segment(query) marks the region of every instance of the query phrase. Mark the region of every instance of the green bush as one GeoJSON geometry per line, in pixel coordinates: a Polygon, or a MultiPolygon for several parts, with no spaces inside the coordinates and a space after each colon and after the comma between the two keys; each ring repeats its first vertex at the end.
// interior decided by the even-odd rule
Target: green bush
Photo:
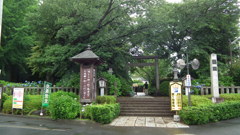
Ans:
{"type": "Polygon", "coordinates": [[[112,96],[97,96],[96,101],[98,104],[115,104],[116,102],[116,97],[112,96]]]}
{"type": "Polygon", "coordinates": [[[210,122],[214,122],[233,118],[240,117],[240,102],[226,102],[218,104],[203,106],[192,107],[188,107],[182,108],[184,109],[180,111],[180,116],[184,123],[187,124],[194,125],[205,124],[210,122]]]}
{"type": "Polygon", "coordinates": [[[110,123],[111,121],[119,115],[120,111],[120,106],[117,102],[116,104],[110,104],[94,105],[88,105],[85,109],[82,115],[83,115],[83,117],[92,119],[93,120],[99,123],[106,124],[110,123]]]}
{"type": "Polygon", "coordinates": [[[240,94],[221,94],[220,96],[222,99],[223,97],[225,101],[240,101],[240,94]]]}
{"type": "MultiPolygon", "coordinates": [[[[41,95],[24,95],[23,111],[24,114],[27,114],[35,110],[39,110],[41,109],[41,105],[42,101],[41,95]]],[[[9,96],[5,102],[4,101],[3,108],[3,112],[6,113],[12,113],[12,96],[9,96]]],[[[15,114],[19,114],[21,111],[22,110],[18,110],[14,111],[15,114]]]]}
{"type": "MultiPolygon", "coordinates": [[[[192,106],[196,106],[207,105],[212,105],[213,104],[211,100],[205,96],[193,95],[191,95],[191,102],[192,106]]],[[[189,106],[188,105],[188,97],[185,95],[181,96],[183,97],[183,107],[189,106]]]]}
{"type": "Polygon", "coordinates": [[[154,95],[156,92],[156,88],[153,86],[149,86],[148,93],[148,95],[154,95]]]}
{"type": "Polygon", "coordinates": [[[122,78],[120,78],[121,84],[122,84],[120,89],[122,97],[123,96],[131,96],[131,95],[133,91],[131,87],[131,84],[133,83],[129,83],[126,79],[122,78]]]}
{"type": "Polygon", "coordinates": [[[3,93],[2,102],[2,104],[7,100],[9,96],[5,93],[3,93]]]}
{"type": "Polygon", "coordinates": [[[108,94],[113,95],[115,94],[115,89],[117,90],[117,94],[118,96],[121,95],[121,91],[120,90],[122,86],[120,79],[118,78],[114,75],[112,75],[106,72],[102,72],[100,76],[106,79],[107,81],[108,94]],[[115,82],[116,84],[116,89],[115,86],[115,82]]]}
{"type": "Polygon", "coordinates": [[[161,96],[169,96],[169,83],[171,82],[167,81],[163,81],[160,85],[160,92],[159,92],[161,96]]]}
{"type": "Polygon", "coordinates": [[[57,91],[59,92],[55,92],[51,94],[51,98],[57,98],[63,95],[66,95],[72,97],[74,99],[79,100],[79,96],[72,92],[71,92],[57,91]]]}
{"type": "Polygon", "coordinates": [[[74,95],[74,93],[71,93],[60,91],[59,92],[53,93],[50,99],[49,107],[48,109],[50,113],[52,119],[71,119],[76,118],[80,111],[80,104],[76,97],[78,96],[74,95]]]}

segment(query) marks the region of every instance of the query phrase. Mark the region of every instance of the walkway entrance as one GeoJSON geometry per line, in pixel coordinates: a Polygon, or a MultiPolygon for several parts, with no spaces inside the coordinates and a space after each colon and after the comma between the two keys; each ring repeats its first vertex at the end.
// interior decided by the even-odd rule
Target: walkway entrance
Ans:
{"type": "Polygon", "coordinates": [[[114,126],[131,127],[152,127],[169,128],[189,128],[189,126],[179,122],[174,122],[172,117],[146,117],[128,116],[120,116],[111,123],[110,122],[110,126],[114,126]]]}
{"type": "Polygon", "coordinates": [[[138,67],[151,66],[155,66],[156,84],[156,89],[159,93],[159,81],[160,83],[159,78],[159,70],[158,61],[159,57],[157,56],[133,56],[133,58],[137,60],[148,59],[153,59],[156,61],[153,63],[129,63],[129,66],[134,67],[138,67]]]}
{"type": "Polygon", "coordinates": [[[135,96],[133,97],[118,97],[117,100],[120,104],[120,111],[121,109],[120,115],[123,116],[159,116],[164,117],[168,116],[172,116],[176,113],[174,111],[170,111],[170,98],[168,97],[160,97],[142,96],[135,96]]]}

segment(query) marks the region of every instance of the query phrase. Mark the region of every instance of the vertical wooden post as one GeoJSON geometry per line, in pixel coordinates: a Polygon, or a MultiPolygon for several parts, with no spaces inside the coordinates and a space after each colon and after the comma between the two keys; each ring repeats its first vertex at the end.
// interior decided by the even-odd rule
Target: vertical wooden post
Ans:
{"type": "Polygon", "coordinates": [[[118,95],[117,90],[117,83],[115,81],[114,84],[115,91],[114,92],[114,96],[117,97],[117,93],[118,95]]]}
{"type": "Polygon", "coordinates": [[[159,68],[158,63],[158,58],[155,58],[155,63],[156,77],[156,85],[157,93],[160,92],[159,89],[160,91],[159,86],[159,70],[158,66],[159,68]]]}
{"type": "Polygon", "coordinates": [[[0,111],[2,111],[2,105],[3,93],[3,85],[1,83],[0,88],[0,98],[1,96],[0,101],[0,111]]]}

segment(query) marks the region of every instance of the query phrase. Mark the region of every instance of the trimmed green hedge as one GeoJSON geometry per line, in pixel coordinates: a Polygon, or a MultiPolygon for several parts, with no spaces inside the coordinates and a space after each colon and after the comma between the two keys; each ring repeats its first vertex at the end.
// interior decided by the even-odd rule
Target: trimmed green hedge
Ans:
{"type": "Polygon", "coordinates": [[[225,99],[223,100],[225,101],[240,101],[240,94],[221,94],[220,97],[225,99]]]}
{"type": "Polygon", "coordinates": [[[96,101],[98,104],[115,104],[116,102],[116,97],[112,96],[97,96],[96,101]]]}
{"type": "Polygon", "coordinates": [[[210,122],[214,122],[233,118],[240,117],[240,102],[225,102],[223,103],[205,106],[190,107],[186,107],[182,110],[180,112],[180,116],[181,118],[185,124],[194,125],[205,124],[210,122]]]}
{"type": "MultiPolygon", "coordinates": [[[[42,109],[41,108],[42,100],[41,95],[24,95],[23,111],[24,114],[28,114],[32,112],[33,111],[42,109]]],[[[8,96],[8,97],[5,101],[3,105],[3,112],[6,113],[12,113],[12,96],[8,96]]],[[[19,110],[14,111],[15,114],[19,114],[21,111],[19,110]]]]}
{"type": "MultiPolygon", "coordinates": [[[[193,95],[191,95],[191,100],[192,106],[197,106],[208,105],[212,105],[213,104],[211,100],[205,96],[193,95]]],[[[187,107],[188,105],[188,97],[184,95],[183,96],[183,107],[187,107]]]]}
{"type": "Polygon", "coordinates": [[[97,105],[90,105],[86,106],[84,111],[83,113],[83,117],[92,119],[93,120],[99,123],[106,124],[110,123],[110,122],[120,114],[120,105],[117,103],[113,104],[109,104],[97,105]]]}

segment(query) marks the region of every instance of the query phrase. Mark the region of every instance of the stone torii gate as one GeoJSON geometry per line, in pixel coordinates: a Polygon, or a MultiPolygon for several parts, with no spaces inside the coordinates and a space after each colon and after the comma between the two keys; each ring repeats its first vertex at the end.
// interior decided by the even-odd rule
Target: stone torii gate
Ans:
{"type": "Polygon", "coordinates": [[[133,58],[138,60],[143,59],[153,59],[156,61],[153,63],[129,63],[129,66],[132,67],[136,67],[151,66],[155,66],[155,73],[156,77],[155,75],[156,79],[156,88],[158,93],[159,91],[159,70],[158,66],[159,68],[158,64],[159,66],[158,62],[159,56],[132,56],[133,58]]]}

